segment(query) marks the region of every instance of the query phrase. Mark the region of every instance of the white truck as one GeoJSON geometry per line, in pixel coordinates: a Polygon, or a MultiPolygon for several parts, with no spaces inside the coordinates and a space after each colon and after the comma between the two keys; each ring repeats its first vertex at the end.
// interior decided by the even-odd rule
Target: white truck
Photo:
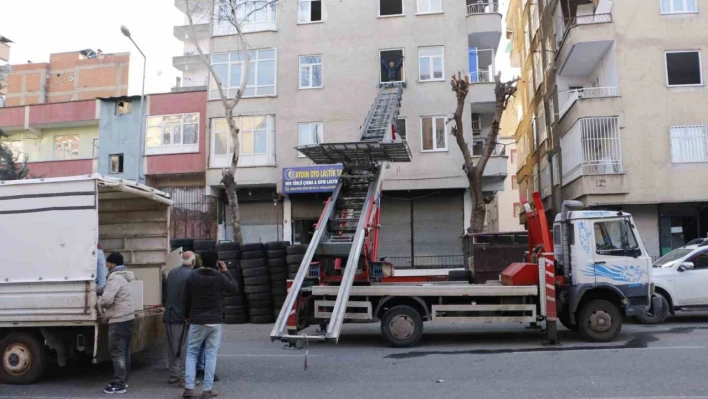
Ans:
{"type": "Polygon", "coordinates": [[[74,177],[8,181],[0,181],[0,361],[0,382],[12,384],[30,384],[40,378],[50,360],[56,360],[60,366],[65,366],[70,358],[91,359],[95,363],[109,359],[107,343],[107,323],[98,315],[95,279],[97,267],[97,244],[107,253],[120,251],[138,281],[133,284],[133,301],[136,308],[136,321],[131,350],[136,352],[149,347],[163,335],[162,312],[162,273],[169,255],[169,214],[172,203],[168,195],[143,185],[94,174],[74,177]]]}

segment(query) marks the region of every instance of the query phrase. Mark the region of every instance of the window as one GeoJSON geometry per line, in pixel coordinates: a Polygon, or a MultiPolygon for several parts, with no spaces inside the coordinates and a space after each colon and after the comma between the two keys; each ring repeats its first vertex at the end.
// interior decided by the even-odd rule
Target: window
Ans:
{"type": "Polygon", "coordinates": [[[560,168],[558,154],[554,154],[552,157],[552,169],[553,177],[552,175],[553,186],[555,186],[560,185],[561,181],[560,177],[560,168]]]}
{"type": "MultiPolygon", "coordinates": [[[[234,121],[239,129],[240,152],[238,166],[242,167],[255,166],[275,166],[275,160],[274,142],[275,136],[275,119],[273,115],[251,116],[234,117],[234,121]]],[[[233,145],[231,135],[225,119],[221,118],[212,120],[212,148],[211,167],[227,167],[231,162],[233,145]]]]}
{"type": "Polygon", "coordinates": [[[550,122],[551,126],[554,122],[555,124],[555,119],[557,114],[555,104],[554,98],[552,96],[548,98],[548,109],[550,114],[549,117],[550,122]]]}
{"type": "Polygon", "coordinates": [[[512,149],[510,152],[510,161],[512,164],[516,164],[517,162],[517,149],[512,149]]]}
{"type": "Polygon", "coordinates": [[[519,217],[522,213],[522,208],[523,210],[522,204],[517,202],[513,204],[513,214],[515,218],[519,217]]]}
{"type": "Polygon", "coordinates": [[[677,51],[673,52],[666,52],[667,82],[668,86],[676,86],[699,85],[703,84],[702,78],[700,52],[698,51],[677,51]]]}
{"type": "Polygon", "coordinates": [[[539,143],[538,138],[538,128],[537,130],[538,125],[537,122],[538,118],[534,115],[531,122],[532,134],[532,151],[531,152],[535,151],[539,143]]]}
{"type": "Polygon", "coordinates": [[[443,11],[442,6],[442,0],[417,0],[417,10],[418,14],[435,13],[440,13],[443,11]]]}
{"type": "Polygon", "coordinates": [[[541,160],[540,167],[540,175],[541,195],[543,199],[551,195],[552,191],[551,174],[551,169],[549,166],[548,158],[544,156],[541,160]]]}
{"type": "Polygon", "coordinates": [[[70,136],[59,136],[55,137],[55,147],[54,160],[64,160],[77,159],[79,156],[79,137],[74,135],[70,136]]]}
{"type": "Polygon", "coordinates": [[[419,49],[419,81],[444,81],[443,72],[444,67],[443,56],[443,46],[438,47],[424,47],[419,49]]]}
{"type": "Polygon", "coordinates": [[[220,0],[215,4],[216,10],[216,15],[213,34],[216,36],[223,35],[232,35],[237,33],[234,25],[233,16],[234,13],[237,22],[244,33],[268,30],[274,30],[277,28],[276,11],[276,2],[268,0],[220,0]]]}
{"type": "Polygon", "coordinates": [[[529,7],[529,13],[530,13],[529,17],[531,21],[531,37],[535,37],[540,26],[538,9],[535,3],[531,3],[529,7]]]}
{"type": "Polygon", "coordinates": [[[403,7],[403,0],[379,0],[379,16],[398,16],[404,14],[403,7]]]}
{"type": "Polygon", "coordinates": [[[384,50],[380,51],[381,75],[380,83],[391,82],[400,82],[405,80],[404,61],[404,54],[403,49],[394,49],[390,50],[384,50]]]}
{"type": "Polygon", "coordinates": [[[704,251],[695,255],[687,261],[693,263],[694,265],[694,270],[703,269],[708,269],[708,252],[704,251]]]}
{"type": "Polygon", "coordinates": [[[475,156],[481,156],[484,150],[484,145],[485,141],[480,139],[475,139],[474,141],[473,139],[472,151],[472,155],[475,156]]]}
{"type": "Polygon", "coordinates": [[[518,165],[523,167],[526,163],[527,154],[528,150],[527,143],[528,139],[526,134],[523,134],[520,138],[517,145],[517,152],[520,158],[518,160],[518,165]]]}
{"type": "Polygon", "coordinates": [[[661,0],[661,11],[663,14],[684,13],[691,13],[698,12],[697,5],[697,0],[661,0]]]}
{"type": "Polygon", "coordinates": [[[124,158],[123,154],[113,154],[109,156],[109,174],[118,174],[123,173],[124,162],[124,158]]]}
{"type": "MultiPolygon", "coordinates": [[[[534,164],[532,170],[532,179],[531,190],[531,194],[539,191],[538,182],[538,164],[534,164]]],[[[529,198],[531,198],[531,195],[529,195],[529,198]]]]}
{"type": "Polygon", "coordinates": [[[533,72],[533,69],[529,69],[527,73],[526,85],[527,89],[527,106],[531,106],[529,105],[532,104],[534,95],[533,72]]]}
{"type": "MultiPolygon", "coordinates": [[[[247,84],[243,97],[272,96],[276,94],[276,49],[265,49],[249,51],[250,60],[247,84]]],[[[243,62],[245,59],[245,52],[235,52],[231,53],[212,54],[212,65],[217,75],[225,90],[227,97],[232,98],[236,95],[236,92],[240,86],[242,75],[244,68],[243,62]]],[[[210,99],[220,99],[216,85],[216,81],[212,79],[211,84],[210,99]]]]}
{"type": "Polygon", "coordinates": [[[533,54],[533,64],[535,80],[534,91],[540,86],[543,81],[543,76],[542,61],[541,52],[542,50],[537,48],[533,54]]]}
{"type": "MultiPolygon", "coordinates": [[[[323,142],[323,122],[311,122],[307,123],[298,123],[298,145],[301,146],[305,145],[318,144],[323,142]]],[[[298,151],[298,157],[304,157],[306,156],[298,151]]]]}
{"type": "Polygon", "coordinates": [[[691,163],[708,162],[708,125],[690,125],[686,126],[670,126],[671,156],[672,163],[691,163]]]}
{"type": "Polygon", "coordinates": [[[300,72],[300,89],[313,88],[319,88],[323,87],[322,70],[322,56],[320,55],[299,56],[300,72]]]}
{"type": "Polygon", "coordinates": [[[511,178],[511,186],[512,190],[517,190],[518,188],[517,176],[516,175],[512,175],[511,178]]]}
{"type": "Polygon", "coordinates": [[[407,140],[407,128],[406,119],[404,118],[398,118],[396,122],[396,133],[398,137],[396,138],[400,137],[403,140],[407,140]]]}
{"type": "Polygon", "coordinates": [[[317,22],[322,21],[322,0],[299,0],[298,23],[304,23],[317,22]]]}
{"type": "Polygon", "coordinates": [[[626,256],[629,251],[637,250],[639,247],[633,233],[628,221],[624,220],[616,220],[614,221],[596,222],[594,226],[596,253],[600,255],[613,256],[626,256]]]}
{"type": "Polygon", "coordinates": [[[421,117],[421,135],[422,151],[426,152],[431,151],[447,151],[447,135],[445,121],[445,117],[440,116],[438,117],[421,117]]]}
{"type": "Polygon", "coordinates": [[[481,135],[482,125],[481,115],[479,114],[473,113],[471,122],[472,130],[474,135],[481,135]]]}
{"type": "Polygon", "coordinates": [[[187,114],[165,115],[151,116],[147,118],[146,143],[146,154],[150,155],[155,154],[181,153],[188,152],[198,152],[199,117],[199,113],[189,113],[187,114]]]}
{"type": "Polygon", "coordinates": [[[116,105],[116,115],[123,115],[131,113],[132,107],[132,105],[130,101],[118,101],[116,105]]]}
{"type": "Polygon", "coordinates": [[[544,103],[541,101],[538,105],[536,111],[537,116],[536,120],[537,128],[536,126],[537,136],[537,146],[542,144],[546,140],[547,136],[546,120],[545,115],[544,103]]]}

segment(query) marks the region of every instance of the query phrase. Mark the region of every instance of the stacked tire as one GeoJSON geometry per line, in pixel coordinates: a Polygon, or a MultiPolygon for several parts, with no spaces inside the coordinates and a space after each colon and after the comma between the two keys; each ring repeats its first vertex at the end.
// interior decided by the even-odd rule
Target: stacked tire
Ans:
{"type": "MultiPolygon", "coordinates": [[[[214,245],[219,257],[219,260],[224,262],[228,270],[238,283],[239,287],[243,287],[244,283],[242,273],[240,266],[241,251],[239,243],[235,242],[224,242],[214,245]]],[[[224,295],[223,300],[225,320],[225,324],[242,324],[248,322],[248,309],[244,291],[236,294],[228,294],[224,295]]]]}
{"type": "Polygon", "coordinates": [[[276,241],[265,244],[267,266],[270,279],[271,289],[271,297],[273,305],[273,317],[277,318],[287,295],[287,287],[288,269],[286,259],[287,254],[286,250],[290,243],[287,241],[276,241]]]}
{"type": "Polygon", "coordinates": [[[265,246],[261,243],[241,245],[241,266],[244,283],[244,290],[247,297],[250,323],[259,324],[273,323],[273,305],[271,295],[271,285],[267,267],[265,246]]]}
{"type": "Polygon", "coordinates": [[[174,250],[178,248],[182,248],[183,251],[193,251],[194,249],[193,244],[194,246],[194,239],[174,239],[170,240],[170,251],[174,250]]]}
{"type": "Polygon", "coordinates": [[[286,262],[288,269],[288,279],[294,279],[300,267],[300,266],[308,247],[307,245],[293,245],[286,248],[286,262]]]}
{"type": "Polygon", "coordinates": [[[216,240],[193,240],[193,244],[192,248],[195,253],[196,254],[201,256],[205,251],[216,250],[216,240]]]}

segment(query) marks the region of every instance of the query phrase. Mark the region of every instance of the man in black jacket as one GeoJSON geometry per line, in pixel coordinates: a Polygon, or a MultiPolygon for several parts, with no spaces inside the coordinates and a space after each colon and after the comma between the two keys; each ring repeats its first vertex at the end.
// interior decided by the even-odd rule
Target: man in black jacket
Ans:
{"type": "Polygon", "coordinates": [[[224,263],[218,261],[217,253],[213,251],[207,251],[202,256],[203,268],[192,271],[185,284],[183,299],[183,304],[185,321],[190,325],[188,336],[186,365],[185,370],[185,389],[183,397],[193,397],[196,374],[196,365],[202,344],[206,342],[205,353],[206,359],[202,398],[211,398],[216,397],[216,393],[212,390],[218,350],[220,345],[222,324],[224,320],[224,314],[222,297],[224,292],[237,293],[239,288],[234,278],[228,271],[224,263]]]}
{"type": "Polygon", "coordinates": [[[188,251],[182,254],[182,265],[171,270],[165,282],[165,289],[166,305],[163,320],[166,326],[166,332],[168,344],[168,353],[169,373],[168,384],[176,384],[184,380],[184,367],[186,355],[186,350],[187,326],[185,322],[183,303],[183,294],[186,281],[193,269],[196,263],[195,253],[188,251]]]}

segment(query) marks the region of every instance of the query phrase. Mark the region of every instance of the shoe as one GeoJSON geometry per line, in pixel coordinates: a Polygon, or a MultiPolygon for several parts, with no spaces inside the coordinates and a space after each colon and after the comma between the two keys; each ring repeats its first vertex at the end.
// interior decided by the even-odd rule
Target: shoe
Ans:
{"type": "Polygon", "coordinates": [[[193,398],[194,396],[194,390],[192,389],[185,389],[183,394],[182,397],[185,398],[193,398]]]}
{"type": "Polygon", "coordinates": [[[208,390],[210,391],[203,391],[202,396],[201,394],[201,399],[210,399],[214,398],[218,396],[216,392],[212,390],[208,390]]]}
{"type": "Polygon", "coordinates": [[[174,377],[169,377],[167,382],[169,385],[173,385],[179,383],[181,381],[180,378],[174,377]]]}
{"type": "Polygon", "coordinates": [[[109,394],[123,394],[127,392],[127,386],[118,384],[110,384],[105,388],[104,389],[104,393],[109,394]]]}

